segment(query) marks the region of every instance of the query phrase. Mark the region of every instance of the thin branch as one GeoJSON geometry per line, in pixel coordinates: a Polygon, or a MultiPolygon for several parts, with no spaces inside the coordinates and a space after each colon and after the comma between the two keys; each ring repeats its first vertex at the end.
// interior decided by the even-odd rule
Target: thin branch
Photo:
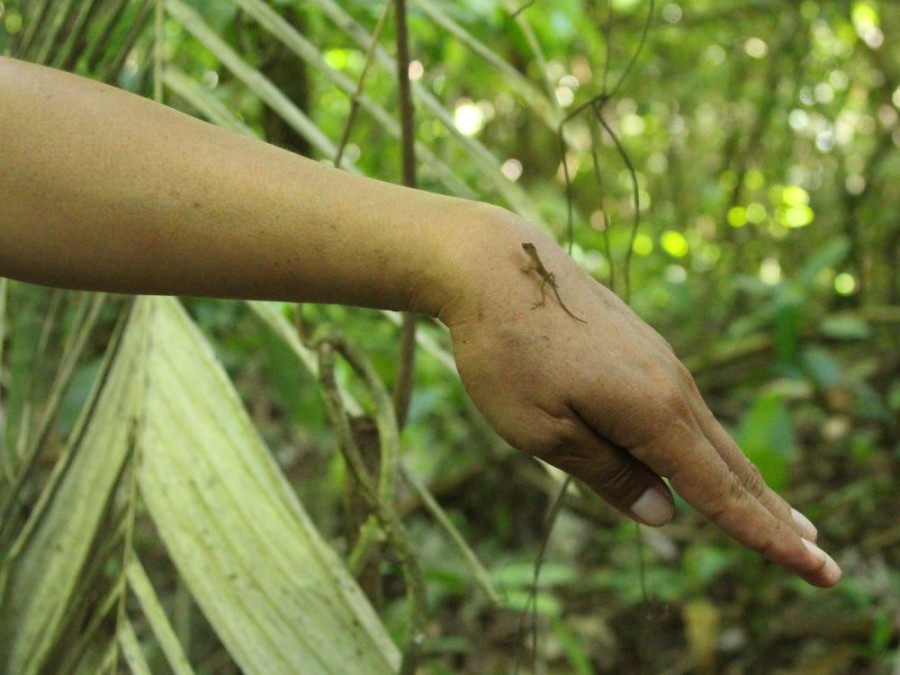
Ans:
{"type": "Polygon", "coordinates": [[[510,18],[514,19],[516,18],[535,3],[536,0],[528,0],[516,9],[510,12],[510,18]]]}
{"type": "MultiPolygon", "coordinates": [[[[398,103],[400,112],[402,167],[404,185],[410,188],[417,188],[415,144],[415,121],[409,73],[410,58],[406,0],[396,0],[395,24],[397,52],[398,103]]],[[[399,359],[393,396],[394,407],[399,427],[402,428],[405,424],[413,391],[413,386],[416,346],[416,317],[410,313],[405,313],[401,324],[399,359]]]]}
{"type": "Polygon", "coordinates": [[[0,277],[0,461],[2,461],[5,482],[10,484],[14,475],[12,459],[8,452],[6,441],[6,421],[5,400],[3,382],[5,337],[8,330],[7,321],[7,301],[9,286],[8,278],[0,277]]]}
{"type": "Polygon", "coordinates": [[[373,33],[371,42],[366,53],[364,65],[359,77],[356,89],[351,96],[351,107],[338,146],[334,162],[335,167],[340,167],[344,152],[357,117],[360,106],[360,98],[363,92],[366,79],[373,63],[377,45],[384,28],[392,6],[392,0],[387,0],[383,12],[373,33]]]}

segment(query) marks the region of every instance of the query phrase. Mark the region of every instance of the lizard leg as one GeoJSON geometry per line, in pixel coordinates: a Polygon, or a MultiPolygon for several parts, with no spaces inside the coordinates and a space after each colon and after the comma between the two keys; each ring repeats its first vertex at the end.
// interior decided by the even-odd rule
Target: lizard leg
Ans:
{"type": "Polygon", "coordinates": [[[552,286],[552,275],[547,277],[542,278],[540,287],[541,297],[540,302],[536,303],[533,307],[543,307],[546,303],[546,287],[549,282],[552,286]]]}

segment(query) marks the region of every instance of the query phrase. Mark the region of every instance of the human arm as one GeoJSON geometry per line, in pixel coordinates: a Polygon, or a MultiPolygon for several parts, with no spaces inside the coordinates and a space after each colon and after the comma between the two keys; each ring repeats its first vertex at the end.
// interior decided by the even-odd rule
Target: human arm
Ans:
{"type": "Polygon", "coordinates": [[[839,578],[837,566],[803,541],[815,540],[815,530],[768,488],[703,403],[690,377],[664,341],[607,289],[586,275],[553,243],[515,215],[483,204],[415,191],[342,172],[206,124],[143,99],[77,77],[5,59],[0,60],[0,274],[47,285],[125,292],[331,302],[417,311],[438,317],[449,327],[460,374],[472,398],[498,432],[514,446],[567,470],[624,512],[647,524],[661,524],[671,518],[672,502],[662,474],[684,498],[739,541],[820,586],[832,586],[839,578]],[[552,303],[534,308],[539,281],[522,273],[525,242],[532,243],[578,322],[552,303]]]}

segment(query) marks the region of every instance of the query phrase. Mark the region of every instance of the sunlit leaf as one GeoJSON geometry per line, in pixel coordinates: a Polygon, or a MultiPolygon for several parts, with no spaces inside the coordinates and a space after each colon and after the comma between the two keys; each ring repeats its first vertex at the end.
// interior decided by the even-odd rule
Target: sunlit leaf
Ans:
{"type": "Polygon", "coordinates": [[[140,319],[132,329],[153,336],[146,355],[148,376],[138,437],[141,456],[139,482],[143,498],[168,552],[204,614],[243,671],[261,673],[288,672],[357,673],[393,672],[400,657],[364,596],[336,554],[322,540],[256,432],[213,352],[175,299],[147,298],[139,300],[140,319]]]}

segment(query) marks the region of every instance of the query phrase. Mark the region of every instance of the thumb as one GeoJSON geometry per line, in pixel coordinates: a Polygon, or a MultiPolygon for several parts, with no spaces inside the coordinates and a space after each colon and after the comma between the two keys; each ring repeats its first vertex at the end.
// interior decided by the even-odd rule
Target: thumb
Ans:
{"type": "Polygon", "coordinates": [[[670,521],[674,513],[674,500],[669,489],[663,480],[643,463],[626,450],[597,436],[584,426],[569,442],[550,451],[537,453],[539,458],[571,475],[629,517],[645,525],[660,526],[670,521]]]}

